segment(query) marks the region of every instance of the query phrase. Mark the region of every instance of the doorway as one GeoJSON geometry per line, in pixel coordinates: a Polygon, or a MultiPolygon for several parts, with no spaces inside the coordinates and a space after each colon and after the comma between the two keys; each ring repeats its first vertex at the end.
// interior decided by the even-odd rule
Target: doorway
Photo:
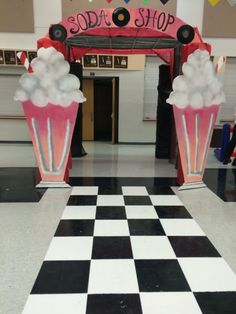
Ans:
{"type": "Polygon", "coordinates": [[[85,77],[83,80],[83,92],[88,100],[83,104],[83,141],[105,141],[110,142],[114,144],[118,143],[118,104],[119,82],[119,77],[85,77]]]}

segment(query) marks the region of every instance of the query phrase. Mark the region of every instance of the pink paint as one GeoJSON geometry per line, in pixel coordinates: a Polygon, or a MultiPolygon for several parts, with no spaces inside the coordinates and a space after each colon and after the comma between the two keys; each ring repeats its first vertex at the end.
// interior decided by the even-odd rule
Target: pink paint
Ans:
{"type": "Polygon", "coordinates": [[[64,182],[65,171],[67,166],[73,132],[79,104],[74,102],[68,107],[64,107],[52,104],[49,103],[46,107],[37,107],[29,101],[25,101],[23,105],[24,110],[27,122],[32,138],[34,149],[42,180],[48,182],[64,182]]]}
{"type": "Polygon", "coordinates": [[[184,109],[180,109],[174,105],[174,112],[178,142],[179,149],[181,160],[184,178],[184,183],[189,183],[200,182],[202,181],[207,159],[209,149],[213,131],[219,108],[219,105],[212,105],[212,106],[199,109],[193,109],[190,105],[184,109]]]}
{"type": "MultiPolygon", "coordinates": [[[[109,30],[109,36],[118,36],[121,32],[126,37],[133,36],[139,30],[143,32],[142,37],[151,37],[156,33],[156,37],[161,37],[163,33],[165,37],[176,38],[177,32],[180,27],[185,24],[182,20],[168,13],[157,10],[146,8],[134,8],[128,9],[130,16],[130,22],[124,27],[120,28],[113,23],[112,16],[115,9],[111,8],[106,9],[99,9],[76,13],[63,20],[60,24],[66,28],[67,32],[67,38],[79,35],[85,33],[101,36],[105,36],[105,32],[109,30]]],[[[137,37],[141,36],[139,33],[137,37]]]]}

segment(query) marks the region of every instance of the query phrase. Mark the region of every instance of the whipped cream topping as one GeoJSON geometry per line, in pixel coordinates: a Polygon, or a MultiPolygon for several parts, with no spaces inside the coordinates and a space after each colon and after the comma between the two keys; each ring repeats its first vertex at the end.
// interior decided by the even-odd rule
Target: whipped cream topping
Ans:
{"type": "Polygon", "coordinates": [[[208,51],[198,49],[193,53],[189,56],[187,62],[183,64],[182,70],[183,74],[175,78],[173,82],[173,90],[167,100],[169,104],[177,106],[179,108],[185,108],[190,105],[192,108],[199,109],[205,107],[209,107],[213,105],[219,105],[225,102],[225,95],[223,91],[223,87],[216,74],[214,68],[214,66],[211,60],[208,51]]]}
{"type": "Polygon", "coordinates": [[[80,89],[80,81],[75,75],[69,74],[70,66],[68,62],[64,58],[63,54],[59,52],[53,47],[47,48],[40,48],[37,53],[37,57],[31,61],[31,65],[33,69],[33,73],[26,73],[22,75],[19,81],[19,86],[15,93],[14,99],[22,102],[27,101],[31,101],[35,106],[42,107],[46,106],[49,103],[62,106],[67,107],[73,102],[81,103],[87,100],[86,99],[80,89]]]}

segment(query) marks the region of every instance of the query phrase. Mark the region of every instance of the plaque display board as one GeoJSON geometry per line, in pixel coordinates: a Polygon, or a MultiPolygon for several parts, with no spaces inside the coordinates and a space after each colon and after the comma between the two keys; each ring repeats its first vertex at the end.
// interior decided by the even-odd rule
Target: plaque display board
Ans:
{"type": "Polygon", "coordinates": [[[33,4],[33,0],[22,0],[24,1],[16,0],[12,0],[8,1],[0,0],[0,32],[7,32],[30,33],[34,33],[34,19],[33,4]]]}
{"type": "Polygon", "coordinates": [[[235,25],[236,17],[236,7],[231,7],[227,1],[220,1],[217,5],[213,7],[207,0],[205,0],[204,9],[203,26],[203,30],[202,32],[204,37],[217,38],[236,38],[236,29],[235,25]]]}
{"type": "Polygon", "coordinates": [[[79,11],[83,11],[96,9],[101,8],[110,8],[123,7],[130,8],[147,7],[151,9],[155,9],[170,13],[176,16],[177,0],[173,0],[169,1],[164,5],[158,0],[149,0],[147,5],[143,4],[142,1],[138,0],[133,0],[126,4],[123,0],[122,2],[122,6],[120,0],[114,0],[110,3],[104,0],[97,0],[92,2],[86,1],[79,1],[79,6],[77,1],[62,0],[62,17],[65,18],[70,15],[78,12],[79,11]]]}
{"type": "Polygon", "coordinates": [[[31,51],[19,49],[6,49],[2,48],[4,49],[0,49],[0,65],[3,66],[23,66],[17,56],[17,53],[20,52],[24,52],[30,63],[36,56],[37,58],[37,51],[31,51]]]}

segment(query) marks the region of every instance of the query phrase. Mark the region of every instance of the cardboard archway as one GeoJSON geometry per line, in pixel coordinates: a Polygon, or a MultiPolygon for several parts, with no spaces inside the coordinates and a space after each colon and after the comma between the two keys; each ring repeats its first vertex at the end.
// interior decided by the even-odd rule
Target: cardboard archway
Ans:
{"type": "Polygon", "coordinates": [[[189,52],[201,47],[210,50],[210,46],[203,43],[201,36],[197,28],[192,28],[181,20],[173,15],[157,10],[145,8],[137,8],[131,9],[117,8],[115,9],[100,9],[92,11],[79,12],[66,18],[58,24],[51,26],[48,35],[38,41],[38,48],[53,46],[58,50],[62,52],[69,61],[80,58],[87,53],[114,54],[152,54],[157,55],[164,61],[173,67],[174,63],[174,50],[181,47],[183,59],[181,61],[185,60],[189,52]],[[124,23],[120,26],[120,20],[124,23]]]}
{"type": "MultiPolygon", "coordinates": [[[[181,66],[186,60],[189,54],[198,49],[205,49],[210,52],[211,48],[210,45],[204,43],[197,28],[193,28],[171,14],[152,9],[144,8],[127,9],[123,8],[117,8],[115,9],[100,9],[92,11],[79,12],[70,16],[59,23],[50,27],[49,34],[45,37],[38,40],[38,48],[52,46],[64,54],[65,58],[69,61],[73,61],[80,58],[87,53],[112,54],[153,54],[158,56],[163,60],[170,65],[173,78],[180,74],[181,66]]],[[[180,184],[187,179],[181,174],[186,172],[181,170],[181,163],[179,163],[178,172],[178,180],[180,184]]],[[[200,176],[203,177],[204,168],[200,176]]]]}

